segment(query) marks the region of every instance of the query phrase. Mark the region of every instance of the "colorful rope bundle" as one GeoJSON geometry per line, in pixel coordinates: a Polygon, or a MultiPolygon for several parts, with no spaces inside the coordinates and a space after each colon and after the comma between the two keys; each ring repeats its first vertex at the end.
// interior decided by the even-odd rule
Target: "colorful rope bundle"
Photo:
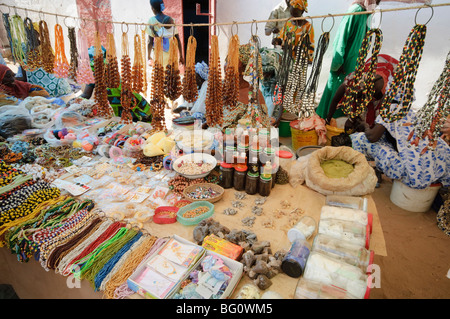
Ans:
{"type": "Polygon", "coordinates": [[[378,55],[381,49],[383,36],[380,29],[372,29],[367,32],[360,49],[355,70],[355,74],[354,79],[350,82],[348,86],[342,102],[341,108],[344,113],[351,118],[354,119],[363,113],[369,103],[372,99],[375,91],[374,86],[374,82],[378,61],[378,55]],[[368,69],[366,69],[366,58],[369,52],[372,37],[374,37],[374,44],[372,50],[371,62],[368,69]]]}
{"type": "Polygon", "coordinates": [[[394,74],[394,78],[390,87],[381,103],[380,114],[384,121],[390,123],[401,119],[409,112],[414,96],[414,86],[418,69],[422,56],[427,30],[426,25],[421,25],[417,24],[411,31],[404,46],[397,69],[394,74]]]}

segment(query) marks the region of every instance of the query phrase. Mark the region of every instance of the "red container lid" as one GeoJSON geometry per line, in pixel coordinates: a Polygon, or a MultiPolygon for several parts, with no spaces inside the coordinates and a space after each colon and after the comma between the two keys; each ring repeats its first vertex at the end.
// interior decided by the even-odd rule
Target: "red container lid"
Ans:
{"type": "Polygon", "coordinates": [[[153,218],[153,222],[157,223],[158,224],[168,224],[175,223],[177,220],[177,213],[179,209],[178,207],[170,206],[161,206],[156,209],[153,218]],[[167,211],[172,212],[174,217],[170,217],[162,213],[167,211]]]}
{"type": "Polygon", "coordinates": [[[248,170],[246,169],[248,169],[246,165],[242,164],[239,164],[235,166],[235,170],[240,172],[244,172],[248,170]]]}
{"type": "Polygon", "coordinates": [[[220,162],[222,163],[220,165],[225,168],[231,168],[234,166],[232,164],[224,162],[220,162]]]}
{"type": "Polygon", "coordinates": [[[280,150],[276,152],[276,155],[281,158],[286,158],[286,159],[294,157],[293,156],[293,154],[291,152],[287,151],[280,150]]]}
{"type": "Polygon", "coordinates": [[[370,227],[370,234],[372,234],[373,228],[373,214],[369,213],[368,214],[368,224],[370,227]]]}

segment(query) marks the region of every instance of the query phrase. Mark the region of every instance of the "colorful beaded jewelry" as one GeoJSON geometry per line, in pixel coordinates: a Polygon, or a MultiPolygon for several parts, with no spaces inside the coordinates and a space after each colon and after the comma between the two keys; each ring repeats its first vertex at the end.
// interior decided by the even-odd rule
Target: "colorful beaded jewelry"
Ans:
{"type": "Polygon", "coordinates": [[[67,78],[69,74],[70,67],[67,59],[65,53],[64,39],[62,26],[56,23],[54,28],[55,32],[55,56],[53,72],[57,78],[67,78]]]}
{"type": "Polygon", "coordinates": [[[414,91],[414,85],[417,73],[422,56],[427,30],[426,25],[417,25],[411,30],[406,42],[396,70],[394,74],[392,83],[381,103],[380,110],[380,114],[385,122],[390,123],[402,119],[409,111],[413,99],[414,91]]]}

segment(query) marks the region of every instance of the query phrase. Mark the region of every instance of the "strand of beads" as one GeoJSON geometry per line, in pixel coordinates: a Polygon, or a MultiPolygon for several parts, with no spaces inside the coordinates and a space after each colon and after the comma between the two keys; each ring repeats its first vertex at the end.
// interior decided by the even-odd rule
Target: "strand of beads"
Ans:
{"type": "Polygon", "coordinates": [[[154,50],[155,58],[151,83],[151,93],[152,95],[150,103],[151,108],[152,112],[152,121],[151,123],[153,131],[157,132],[166,130],[165,123],[165,118],[164,114],[166,103],[164,97],[164,72],[163,59],[162,42],[162,38],[158,37],[154,39],[154,50]]]}
{"type": "Polygon", "coordinates": [[[28,71],[33,71],[37,69],[41,60],[39,46],[39,42],[35,33],[33,23],[31,19],[27,17],[24,21],[24,26],[27,38],[27,63],[24,69],[28,71]]]}
{"type": "Polygon", "coordinates": [[[367,32],[360,49],[355,70],[355,75],[353,80],[349,84],[341,106],[343,113],[353,119],[362,114],[369,103],[372,99],[375,91],[374,86],[374,79],[378,62],[378,55],[381,49],[382,43],[382,33],[380,29],[372,29],[367,32]],[[365,67],[367,54],[368,54],[373,35],[375,37],[374,44],[372,51],[371,61],[368,69],[365,67]]]}
{"type": "Polygon", "coordinates": [[[127,124],[132,123],[132,118],[131,111],[134,106],[132,105],[133,101],[133,93],[132,84],[133,86],[131,61],[129,56],[128,47],[128,35],[125,31],[122,34],[122,57],[121,61],[122,69],[121,79],[122,77],[121,98],[121,104],[122,108],[121,121],[127,124]]]}
{"type": "Polygon", "coordinates": [[[70,67],[67,59],[65,53],[65,48],[63,30],[60,24],[55,24],[55,56],[53,73],[54,73],[56,77],[61,78],[67,78],[69,74],[69,69],[70,67]]]}
{"type": "Polygon", "coordinates": [[[206,121],[208,126],[212,127],[217,126],[221,127],[223,123],[223,115],[222,92],[222,86],[221,71],[218,38],[216,34],[211,37],[211,49],[209,65],[208,85],[207,90],[207,96],[205,101],[206,111],[206,121]]]}
{"type": "Polygon", "coordinates": [[[76,82],[76,76],[78,68],[78,52],[76,40],[76,33],[75,28],[71,27],[68,27],[68,36],[70,44],[70,62],[69,75],[69,79],[71,79],[76,82]]]}
{"type": "Polygon", "coordinates": [[[43,19],[39,23],[39,31],[41,44],[40,45],[40,51],[41,61],[40,66],[48,73],[52,73],[54,68],[54,63],[55,59],[53,51],[50,40],[49,32],[47,24],[43,19]]]}
{"type": "Polygon", "coordinates": [[[144,29],[142,30],[141,31],[141,40],[142,38],[141,45],[141,57],[143,69],[143,91],[146,96],[148,88],[147,68],[147,51],[146,46],[147,48],[146,39],[146,30],[144,29]]]}
{"type": "Polygon", "coordinates": [[[99,32],[96,32],[95,39],[94,69],[95,87],[94,95],[96,103],[95,107],[97,111],[97,114],[99,117],[110,118],[113,114],[111,106],[109,104],[107,92],[107,88],[105,76],[105,68],[103,52],[101,46],[99,32]]]}
{"type": "Polygon", "coordinates": [[[235,107],[238,101],[239,93],[239,49],[240,43],[238,35],[233,35],[230,41],[228,49],[227,62],[225,68],[225,74],[223,90],[223,105],[233,108],[235,107]]]}
{"type": "Polygon", "coordinates": [[[442,127],[446,119],[450,114],[449,92],[450,84],[450,51],[447,56],[444,68],[438,79],[435,83],[424,106],[417,112],[415,121],[412,124],[414,128],[407,140],[411,140],[411,145],[418,146],[420,139],[428,139],[428,145],[422,150],[421,154],[424,154],[426,151],[435,149],[437,145],[437,141],[441,134],[442,127]],[[415,134],[416,138],[412,138],[415,134]]]}
{"type": "Polygon", "coordinates": [[[116,52],[116,47],[115,43],[114,34],[108,32],[107,37],[107,53],[106,76],[106,82],[108,88],[118,88],[120,85],[120,76],[117,57],[116,52]]]}
{"type": "Polygon", "coordinates": [[[14,57],[15,62],[17,62],[21,65],[24,65],[27,55],[22,45],[24,43],[26,43],[26,38],[25,40],[26,35],[22,18],[17,14],[11,17],[10,16],[10,21],[12,40],[12,46],[11,50],[14,57]]]}
{"type": "Polygon", "coordinates": [[[416,25],[411,31],[406,42],[396,70],[394,74],[392,83],[381,103],[380,110],[380,114],[384,121],[390,123],[402,119],[409,111],[413,100],[414,90],[414,86],[417,73],[422,56],[427,30],[426,25],[416,25]]]}
{"type": "Polygon", "coordinates": [[[309,60],[308,53],[309,34],[305,32],[302,36],[298,44],[295,49],[296,53],[295,59],[292,70],[289,74],[286,85],[285,94],[283,98],[283,109],[294,114],[298,114],[300,107],[300,98],[305,90],[307,77],[307,69],[309,60]]]}
{"type": "Polygon", "coordinates": [[[315,100],[318,83],[322,66],[323,58],[329,46],[330,34],[329,32],[324,32],[320,37],[318,43],[317,49],[315,53],[311,73],[308,79],[305,90],[302,97],[302,106],[299,112],[299,118],[308,118],[315,113],[316,105],[315,100]]]}
{"type": "Polygon", "coordinates": [[[175,36],[169,39],[170,43],[169,54],[169,60],[165,70],[164,85],[164,92],[165,96],[173,102],[180,97],[181,93],[181,80],[179,68],[178,63],[179,63],[178,46],[178,41],[175,36]]]}
{"type": "Polygon", "coordinates": [[[95,83],[94,75],[90,65],[90,61],[88,51],[88,45],[87,38],[83,30],[80,29],[77,35],[78,37],[79,49],[78,66],[76,79],[78,84],[88,84],[95,83]]]}
{"type": "Polygon", "coordinates": [[[195,61],[197,44],[196,37],[190,36],[188,40],[187,48],[186,53],[186,65],[185,72],[183,80],[183,86],[182,91],[183,97],[187,103],[194,103],[197,99],[198,95],[198,91],[196,78],[195,65],[195,61]]]}
{"type": "Polygon", "coordinates": [[[133,92],[140,93],[144,92],[143,91],[144,85],[143,74],[142,55],[141,48],[142,50],[141,42],[141,38],[139,34],[136,34],[134,38],[134,61],[132,71],[132,88],[133,92]]]}

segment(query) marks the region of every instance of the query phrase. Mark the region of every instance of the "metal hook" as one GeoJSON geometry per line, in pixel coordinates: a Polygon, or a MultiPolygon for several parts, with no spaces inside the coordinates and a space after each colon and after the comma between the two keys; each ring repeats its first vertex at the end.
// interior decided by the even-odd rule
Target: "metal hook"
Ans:
{"type": "MultiPolygon", "coordinates": [[[[381,8],[380,10],[377,11],[380,12],[380,20],[377,28],[372,28],[375,29],[380,29],[382,21],[383,16],[381,8]]],[[[375,11],[371,16],[372,16],[372,18],[374,18],[376,13],[375,11]]],[[[373,29],[368,25],[367,25],[369,29],[373,29]]],[[[369,22],[369,18],[367,21],[367,23],[369,22]]],[[[371,20],[373,19],[370,19],[370,21],[371,20]]]]}
{"type": "Polygon", "coordinates": [[[121,29],[122,33],[126,33],[128,33],[129,29],[128,23],[127,25],[125,22],[122,22],[121,25],[121,29]],[[127,28],[126,31],[126,32],[124,30],[124,26],[125,24],[127,28]]]}
{"type": "Polygon", "coordinates": [[[43,11],[41,9],[39,12],[39,18],[40,20],[44,20],[45,19],[45,15],[43,11]]]}
{"type": "Polygon", "coordinates": [[[232,36],[237,35],[239,31],[237,22],[235,21],[233,21],[233,24],[231,26],[231,34],[232,36]],[[233,33],[233,27],[236,26],[236,33],[233,33]]]}
{"type": "Polygon", "coordinates": [[[256,35],[257,35],[258,27],[255,19],[253,19],[253,21],[251,25],[251,35],[252,37],[256,35]],[[253,25],[255,25],[256,26],[255,31],[255,33],[253,33],[253,25]]]}
{"type": "Polygon", "coordinates": [[[191,21],[190,30],[190,36],[193,37],[194,35],[194,29],[193,24],[191,21]]]}
{"type": "Polygon", "coordinates": [[[324,31],[324,21],[329,17],[324,17],[324,19],[322,21],[321,27],[322,33],[330,33],[334,27],[335,23],[335,19],[333,15],[329,14],[327,15],[333,19],[332,21],[332,25],[329,31],[325,32],[324,31]]]}
{"type": "Polygon", "coordinates": [[[55,14],[55,20],[56,24],[59,24],[58,15],[59,14],[55,14]]]}
{"type": "MultiPolygon", "coordinates": [[[[434,15],[434,9],[431,5],[427,4],[424,5],[430,8],[431,8],[432,12],[432,13],[429,19],[424,25],[426,25],[430,22],[434,15]]],[[[423,8],[425,7],[422,7],[418,9],[415,16],[415,24],[418,25],[417,20],[417,18],[419,11],[423,8]]]]}

